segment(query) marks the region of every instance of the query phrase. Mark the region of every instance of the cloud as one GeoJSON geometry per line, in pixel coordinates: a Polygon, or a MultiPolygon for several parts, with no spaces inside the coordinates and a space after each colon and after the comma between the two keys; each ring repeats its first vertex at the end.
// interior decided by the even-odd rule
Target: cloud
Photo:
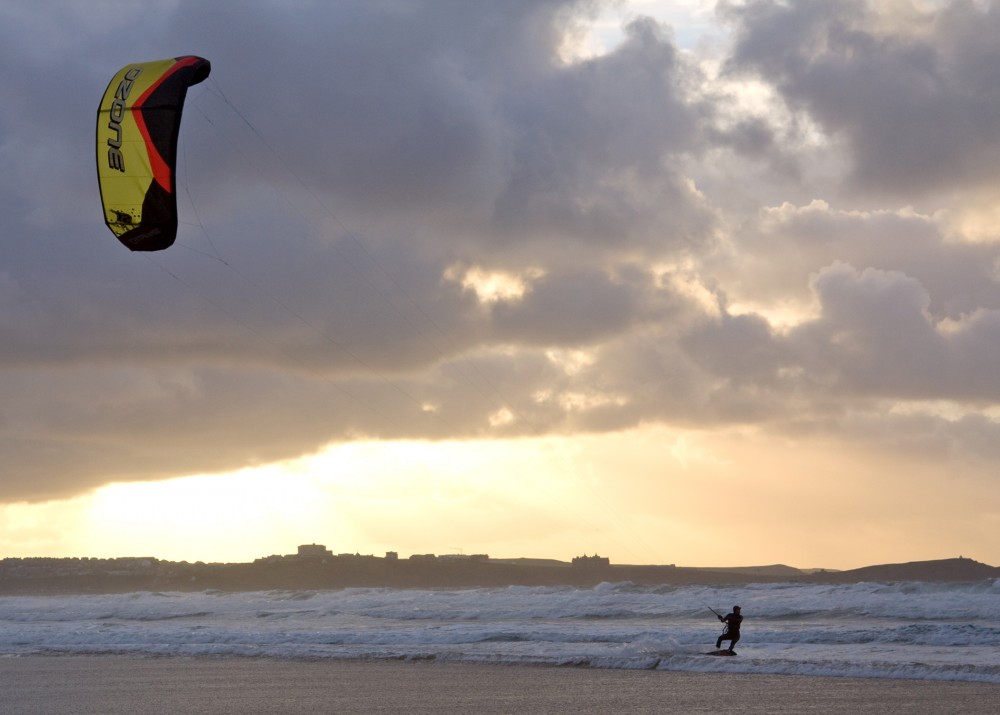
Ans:
{"type": "Polygon", "coordinates": [[[953,211],[976,212],[953,197],[960,189],[987,190],[996,142],[988,74],[992,20],[971,4],[905,13],[859,2],[726,5],[734,42],[720,75],[701,49],[679,49],[668,26],[638,16],[624,28],[622,43],[603,54],[566,61],[566,40],[593,17],[593,3],[567,1],[490,3],[428,2],[297,3],[293,10],[267,2],[115,4],[99,16],[59,4],[0,10],[0,52],[11,71],[0,76],[0,231],[0,448],[5,456],[0,501],[81,494],[102,484],[235,469],[315,452],[328,443],[362,437],[435,439],[610,431],[662,422],[697,429],[756,424],[783,434],[822,429],[848,440],[879,434],[891,445],[915,423],[890,410],[934,400],[959,407],[960,415],[921,414],[921,433],[947,434],[952,451],[979,455],[996,428],[991,357],[998,353],[1000,243],[969,241],[953,211]],[[176,55],[197,52],[213,61],[213,76],[190,92],[181,134],[179,190],[182,224],[177,245],[159,255],[130,254],[101,226],[92,151],[95,104],[112,73],[128,61],[176,55]],[[867,419],[881,429],[856,430],[867,419]]]}
{"type": "MultiPolygon", "coordinates": [[[[347,436],[459,436],[489,429],[490,418],[507,401],[525,412],[550,363],[532,358],[536,346],[587,344],[626,330],[643,316],[634,288],[609,274],[609,257],[663,256],[706,240],[710,215],[671,158],[696,149],[705,106],[685,91],[687,68],[664,32],[650,20],[635,20],[620,48],[603,57],[568,65],[559,56],[559,44],[590,6],[571,2],[509,3],[502,7],[431,1],[427,3],[301,4],[294,13],[268,3],[120,6],[100,23],[55,5],[56,23],[40,22],[41,14],[7,12],[4,52],[18,72],[4,73],[1,128],[6,167],[1,217],[7,241],[2,269],[0,423],[6,455],[4,497],[34,499],[85,491],[105,482],[228,469],[304,453],[347,436]],[[91,151],[96,100],[112,72],[126,61],[197,52],[213,61],[213,77],[189,93],[180,147],[181,236],[173,250],[152,256],[129,255],[100,227],[91,151]],[[543,264],[547,274],[520,303],[483,311],[473,296],[445,276],[456,260],[496,268],[543,264]],[[492,359],[495,384],[474,363],[499,344],[515,350],[492,359]],[[505,374],[531,377],[497,395],[505,374]],[[30,51],[18,29],[35,28],[30,51]]],[[[516,428],[546,430],[563,420],[544,411],[516,428]]]]}
{"type": "Polygon", "coordinates": [[[928,311],[937,319],[961,320],[963,316],[982,308],[1000,308],[1000,288],[996,280],[996,265],[1000,257],[1000,244],[953,240],[940,216],[916,213],[912,208],[868,210],[841,210],[819,199],[801,206],[785,203],[779,206],[764,207],[740,227],[739,244],[730,253],[706,259],[713,272],[725,282],[727,296],[732,304],[751,303],[755,309],[767,312],[783,306],[800,305],[800,319],[813,308],[807,277],[838,261],[864,268],[900,271],[918,280],[929,295],[928,311]]]}
{"type": "Polygon", "coordinates": [[[998,347],[1000,311],[980,309],[957,321],[936,318],[929,312],[930,296],[920,281],[899,271],[887,271],[871,268],[860,270],[838,261],[815,273],[811,283],[818,305],[818,314],[783,332],[773,331],[765,320],[753,315],[736,316],[725,314],[704,321],[685,336],[682,344],[704,370],[737,383],[749,380],[761,388],[780,375],[794,377],[792,384],[799,389],[808,385],[817,397],[823,392],[866,401],[875,399],[920,400],[949,399],[988,406],[1000,397],[989,353],[998,347]]]}
{"type": "Polygon", "coordinates": [[[634,317],[633,298],[630,294],[630,286],[612,281],[606,275],[590,272],[569,275],[548,276],[538,281],[524,299],[513,303],[500,302],[493,309],[493,320],[496,327],[497,339],[520,343],[562,346],[593,343],[603,337],[626,330],[634,317]]]}
{"type": "Polygon", "coordinates": [[[763,0],[742,4],[722,3],[723,11],[735,28],[736,44],[728,63],[729,71],[755,73],[774,86],[793,108],[807,113],[832,137],[844,138],[852,160],[854,189],[867,194],[882,193],[891,196],[921,195],[931,191],[953,191],[960,186],[995,185],[995,166],[1000,150],[1000,96],[991,70],[1000,58],[1000,18],[986,6],[972,2],[923,5],[913,2],[880,3],[852,0],[832,3],[812,0],[788,3],[763,0]]]}

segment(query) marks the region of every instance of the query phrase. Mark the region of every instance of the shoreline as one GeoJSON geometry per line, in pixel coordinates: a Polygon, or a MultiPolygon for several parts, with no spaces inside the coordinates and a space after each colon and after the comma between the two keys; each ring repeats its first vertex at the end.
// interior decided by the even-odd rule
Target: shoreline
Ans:
{"type": "Polygon", "coordinates": [[[993,713],[1000,711],[1000,685],[974,682],[862,678],[837,676],[701,673],[661,670],[617,670],[570,666],[483,664],[436,661],[384,660],[295,660],[209,656],[31,655],[0,657],[0,703],[5,714],[74,712],[80,715],[145,712],[174,713],[401,713],[475,712],[479,715],[543,712],[592,713],[715,713],[721,708],[780,715],[803,712],[924,715],[993,713]]]}

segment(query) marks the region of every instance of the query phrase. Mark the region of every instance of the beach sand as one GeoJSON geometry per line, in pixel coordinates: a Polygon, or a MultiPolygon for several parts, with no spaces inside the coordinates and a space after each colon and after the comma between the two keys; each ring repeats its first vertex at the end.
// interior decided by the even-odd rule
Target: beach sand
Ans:
{"type": "Polygon", "coordinates": [[[0,657],[0,712],[5,715],[40,714],[196,713],[245,715],[251,713],[472,713],[476,715],[527,713],[709,713],[726,712],[784,714],[820,713],[936,715],[1000,712],[1000,685],[970,683],[764,675],[695,674],[661,671],[633,671],[564,667],[537,667],[385,661],[375,662],[166,657],[162,658],[131,658],[118,656],[0,657]]]}

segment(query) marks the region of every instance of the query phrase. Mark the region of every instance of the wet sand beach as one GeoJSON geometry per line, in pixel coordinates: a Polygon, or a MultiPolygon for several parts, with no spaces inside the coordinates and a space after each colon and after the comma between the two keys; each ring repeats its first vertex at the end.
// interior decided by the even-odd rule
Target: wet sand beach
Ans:
{"type": "Polygon", "coordinates": [[[0,711],[6,715],[62,713],[88,714],[183,713],[229,714],[266,713],[475,713],[481,715],[508,713],[688,713],[729,712],[777,714],[823,713],[935,715],[1000,712],[1000,685],[972,683],[766,675],[737,675],[600,669],[407,662],[307,661],[218,658],[131,658],[118,656],[0,657],[0,711]]]}

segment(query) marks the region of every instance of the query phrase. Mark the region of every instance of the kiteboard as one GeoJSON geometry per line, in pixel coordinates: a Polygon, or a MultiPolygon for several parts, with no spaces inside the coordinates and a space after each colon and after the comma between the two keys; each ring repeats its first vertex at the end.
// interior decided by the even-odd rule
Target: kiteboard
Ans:
{"type": "Polygon", "coordinates": [[[705,654],[712,656],[735,656],[736,653],[727,649],[718,649],[720,650],[711,651],[705,654]]]}

